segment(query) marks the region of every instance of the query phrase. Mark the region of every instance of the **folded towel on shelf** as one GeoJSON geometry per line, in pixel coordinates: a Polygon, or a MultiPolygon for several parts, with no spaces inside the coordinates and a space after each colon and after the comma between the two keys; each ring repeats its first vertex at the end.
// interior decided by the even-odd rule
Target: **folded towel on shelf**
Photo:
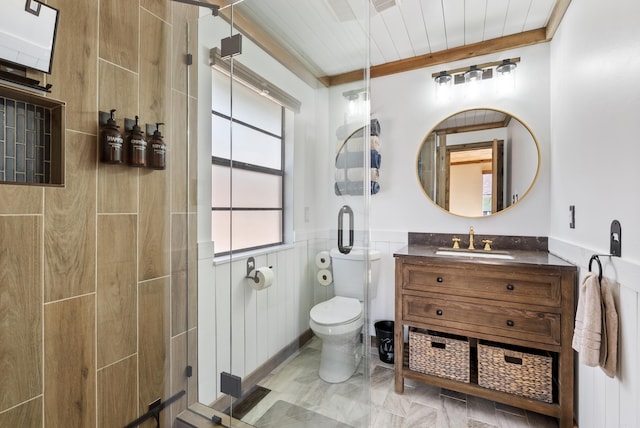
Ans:
{"type": "MultiPolygon", "coordinates": [[[[339,196],[342,195],[363,195],[365,187],[364,181],[336,181],[334,186],[335,194],[339,196]]],[[[379,183],[374,181],[369,181],[369,190],[371,194],[375,194],[379,192],[380,188],[379,183]]]]}
{"type": "Polygon", "coordinates": [[[573,349],[579,353],[580,362],[588,366],[594,367],[599,365],[601,340],[602,318],[601,293],[598,275],[590,273],[583,279],[579,291],[578,305],[576,312],[574,334],[572,344],[573,349]]]}
{"type": "MultiPolygon", "coordinates": [[[[364,152],[357,152],[341,151],[336,158],[335,165],[338,168],[349,168],[364,167],[364,152]]],[[[380,168],[381,164],[381,156],[379,152],[375,150],[370,150],[370,164],[371,168],[380,168]]]]}
{"type": "MultiPolygon", "coordinates": [[[[360,167],[358,168],[352,168],[336,169],[335,174],[335,180],[339,182],[342,181],[361,181],[365,179],[366,172],[365,168],[360,167]]],[[[379,177],[379,169],[375,168],[370,168],[369,179],[372,181],[378,181],[379,177]]]]}
{"type": "MultiPolygon", "coordinates": [[[[338,139],[343,140],[350,136],[355,137],[362,137],[364,134],[364,130],[365,128],[361,126],[359,128],[355,123],[351,123],[340,126],[336,130],[336,135],[338,139]]],[[[375,136],[379,136],[381,131],[380,125],[378,119],[371,119],[370,124],[370,135],[375,136]]]]}
{"type": "Polygon", "coordinates": [[[618,324],[618,316],[613,295],[613,290],[614,284],[607,279],[603,277],[600,284],[602,317],[602,335],[599,358],[599,364],[606,375],[612,378],[616,375],[617,369],[618,324]]]}
{"type": "MultiPolygon", "coordinates": [[[[362,137],[349,138],[344,145],[346,151],[353,152],[362,152],[364,147],[364,138],[362,137]]],[[[381,145],[380,138],[375,136],[371,136],[369,142],[370,150],[380,151],[381,145]]],[[[337,149],[340,149],[340,146],[344,143],[340,143],[337,149]]]]}

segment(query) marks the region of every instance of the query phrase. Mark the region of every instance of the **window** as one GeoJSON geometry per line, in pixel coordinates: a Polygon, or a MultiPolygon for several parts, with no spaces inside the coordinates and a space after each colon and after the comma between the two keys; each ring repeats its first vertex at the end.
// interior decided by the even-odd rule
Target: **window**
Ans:
{"type": "Polygon", "coordinates": [[[212,238],[215,243],[216,257],[238,251],[262,248],[283,243],[284,225],[284,126],[285,110],[282,106],[237,82],[233,83],[233,119],[231,119],[229,100],[229,78],[220,72],[213,71],[212,140],[212,238]]]}

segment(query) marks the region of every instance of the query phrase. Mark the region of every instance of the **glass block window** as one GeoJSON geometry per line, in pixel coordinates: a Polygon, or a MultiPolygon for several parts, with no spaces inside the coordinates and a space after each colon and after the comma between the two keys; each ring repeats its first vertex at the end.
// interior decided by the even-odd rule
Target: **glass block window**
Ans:
{"type": "Polygon", "coordinates": [[[0,101],[0,181],[18,183],[51,183],[51,131],[52,127],[51,112],[49,108],[10,98],[2,97],[0,101]]]}

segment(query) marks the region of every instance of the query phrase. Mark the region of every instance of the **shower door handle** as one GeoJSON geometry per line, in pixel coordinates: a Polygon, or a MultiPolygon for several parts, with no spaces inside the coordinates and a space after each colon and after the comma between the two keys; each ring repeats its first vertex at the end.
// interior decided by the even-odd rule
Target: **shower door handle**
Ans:
{"type": "Polygon", "coordinates": [[[338,247],[340,252],[344,254],[349,254],[353,247],[354,239],[354,217],[352,209],[348,205],[344,205],[339,211],[338,218],[338,247]],[[343,243],[343,238],[344,232],[343,227],[345,214],[349,214],[349,243],[345,246],[343,243]]]}

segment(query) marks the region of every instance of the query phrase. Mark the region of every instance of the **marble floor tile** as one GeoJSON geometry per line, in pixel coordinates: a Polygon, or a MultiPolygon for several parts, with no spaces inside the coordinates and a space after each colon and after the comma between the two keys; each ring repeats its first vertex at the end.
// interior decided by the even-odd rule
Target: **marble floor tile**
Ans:
{"type": "Polygon", "coordinates": [[[312,427],[322,417],[328,418],[334,426],[361,428],[558,428],[557,421],[553,418],[479,398],[406,379],[403,394],[395,393],[394,366],[379,360],[376,349],[371,350],[367,366],[365,358],[351,378],[343,383],[329,384],[318,377],[321,341],[315,337],[297,353],[267,376],[260,384],[271,390],[242,420],[257,427],[312,427]],[[290,404],[297,414],[280,414],[269,411],[276,405],[282,407],[284,402],[290,404]],[[366,369],[368,377],[363,376],[366,369]],[[269,418],[262,418],[266,413],[269,418]]]}

